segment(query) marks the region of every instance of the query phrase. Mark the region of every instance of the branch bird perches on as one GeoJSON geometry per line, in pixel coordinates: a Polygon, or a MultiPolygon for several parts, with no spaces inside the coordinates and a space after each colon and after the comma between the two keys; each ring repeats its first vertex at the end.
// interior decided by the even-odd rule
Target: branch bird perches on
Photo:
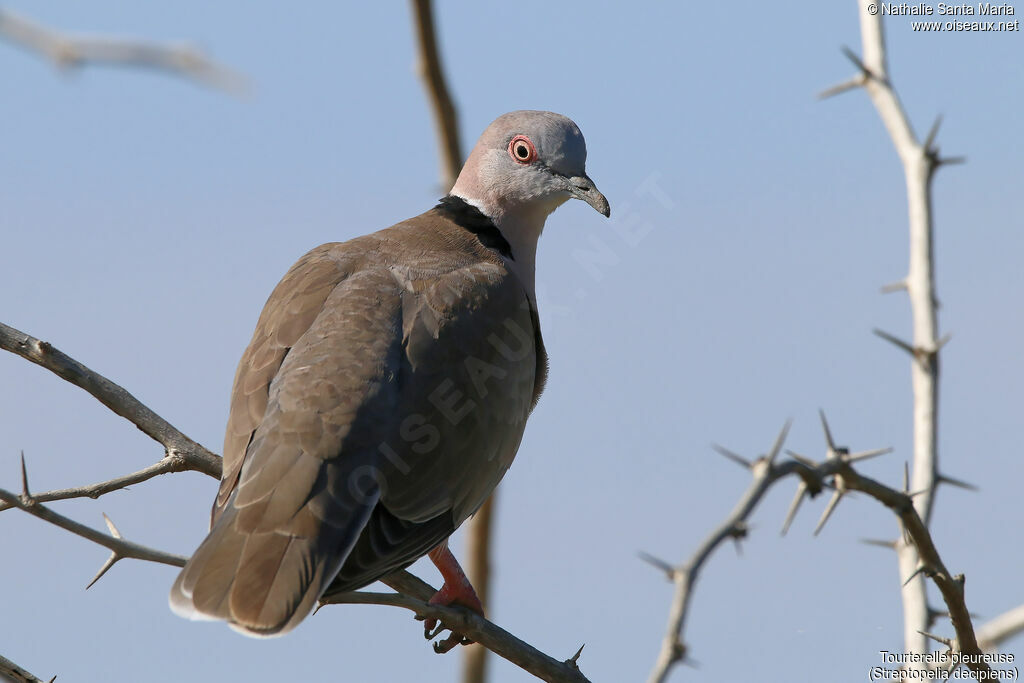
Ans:
{"type": "MultiPolygon", "coordinates": [[[[166,455],[157,463],[135,473],[91,485],[33,494],[28,485],[29,476],[23,460],[21,495],[0,488],[1,509],[17,508],[109,549],[111,554],[89,586],[97,580],[120,559],[131,558],[182,567],[187,558],[140,545],[123,538],[108,518],[109,535],[81,524],[45,506],[43,502],[86,497],[95,498],[162,474],[192,470],[220,479],[220,457],[186,436],[124,389],[47,343],[0,322],[0,348],[39,365],[86,391],[118,415],[122,416],[164,447],[166,455]]],[[[406,571],[399,571],[382,580],[397,593],[354,592],[333,595],[326,604],[372,604],[396,606],[413,611],[417,617],[438,619],[446,628],[455,628],[488,649],[542,680],[564,683],[584,683],[588,681],[572,658],[562,661],[547,655],[480,616],[461,608],[430,605],[426,602],[437,590],[406,571]]],[[[22,669],[13,663],[5,668],[7,660],[0,658],[0,673],[13,677],[22,669]]],[[[26,682],[40,679],[22,676],[26,682]]]]}

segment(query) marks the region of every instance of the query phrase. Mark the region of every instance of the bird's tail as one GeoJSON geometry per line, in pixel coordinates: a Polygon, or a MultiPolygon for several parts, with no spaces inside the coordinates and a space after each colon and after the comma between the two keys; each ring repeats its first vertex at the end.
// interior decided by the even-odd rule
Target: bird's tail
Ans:
{"type": "Polygon", "coordinates": [[[230,501],[208,535],[179,574],[170,592],[170,607],[176,614],[190,619],[227,621],[234,630],[253,637],[269,637],[286,634],[309,614],[340,568],[355,543],[371,512],[371,504],[344,525],[321,524],[315,533],[300,536],[273,530],[246,530],[239,522],[239,510],[230,501]]]}

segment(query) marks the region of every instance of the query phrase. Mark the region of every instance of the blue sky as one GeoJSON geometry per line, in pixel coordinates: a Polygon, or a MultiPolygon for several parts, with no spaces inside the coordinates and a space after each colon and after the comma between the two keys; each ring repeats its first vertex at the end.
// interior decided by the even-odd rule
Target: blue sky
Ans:
{"type": "MultiPolygon", "coordinates": [[[[516,108],[550,109],[574,117],[588,139],[588,171],[612,203],[612,222],[577,201],[553,214],[540,245],[537,285],[552,374],[517,459],[501,487],[493,620],[547,652],[567,659],[585,641],[581,667],[596,681],[641,680],[655,661],[672,589],[636,552],[681,561],[730,509],[748,483],[746,474],[709,450],[713,441],[750,456],[766,450],[786,417],[796,419],[788,446],[811,455],[824,453],[815,411],[826,409],[838,440],[854,448],[895,447],[894,455],[865,464],[864,472],[896,486],[911,447],[908,359],[869,334],[874,327],[909,335],[908,302],[877,290],[906,273],[907,235],[903,175],[895,153],[864,92],[817,102],[815,93],[853,74],[839,46],[860,47],[855,3],[439,3],[436,21],[466,149],[493,117],[516,108]]],[[[440,196],[433,122],[416,72],[409,9],[404,3],[145,3],[104,1],[92,3],[38,2],[10,7],[59,28],[195,42],[251,79],[254,92],[241,101],[158,73],[100,68],[65,74],[9,45],[0,44],[4,139],[0,161],[0,320],[54,344],[125,387],[193,438],[219,452],[233,371],[267,295],[292,262],[312,246],[364,234],[424,211],[440,196]]],[[[1019,438],[1024,397],[1021,185],[1022,34],[912,33],[908,17],[886,21],[892,76],[919,135],[942,113],[941,149],[969,163],[940,171],[934,186],[941,329],[954,334],[942,361],[940,452],[942,470],[980,485],[981,493],[941,489],[932,530],[948,567],[967,576],[968,605],[986,618],[1023,602],[1019,438]]],[[[123,561],[88,592],[83,591],[106,551],[12,510],[0,516],[3,654],[41,676],[72,680],[454,680],[459,660],[433,654],[408,612],[360,605],[325,609],[285,638],[253,642],[220,625],[181,621],[165,606],[174,568],[123,561]]],[[[793,486],[785,484],[763,501],[742,554],[723,546],[699,582],[686,638],[701,669],[677,672],[679,680],[862,680],[883,651],[902,647],[896,558],[856,540],[896,534],[892,515],[865,497],[844,501],[820,538],[810,538],[822,501],[806,506],[786,539],[777,535],[793,486]]],[[[161,456],[159,447],[78,389],[12,355],[0,360],[0,486],[16,489],[22,449],[34,490],[82,484],[137,470],[161,456]]],[[[216,482],[193,473],[165,477],[94,501],[69,501],[56,509],[100,528],[105,511],[132,540],[186,555],[204,535],[216,482]]],[[[498,662],[494,681],[523,681],[522,672],[498,662]]],[[[414,571],[436,583],[435,569],[423,562],[414,571]]]]}

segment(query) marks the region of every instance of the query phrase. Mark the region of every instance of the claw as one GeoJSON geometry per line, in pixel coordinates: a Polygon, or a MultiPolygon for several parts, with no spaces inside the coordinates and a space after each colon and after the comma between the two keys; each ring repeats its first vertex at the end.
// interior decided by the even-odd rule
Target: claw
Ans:
{"type": "Polygon", "coordinates": [[[436,619],[431,618],[424,621],[424,637],[428,640],[432,640],[444,630],[444,626],[436,619]]]}
{"type": "MultiPolygon", "coordinates": [[[[438,568],[444,578],[444,583],[441,589],[429,600],[427,604],[444,606],[455,605],[465,607],[478,614],[483,615],[483,606],[471,584],[447,546],[447,541],[443,543],[429,553],[430,558],[438,568]]],[[[436,654],[445,654],[457,646],[472,644],[472,640],[462,634],[453,631],[447,638],[432,645],[436,654]]],[[[427,640],[434,640],[446,627],[435,618],[426,618],[424,622],[424,635],[427,640]]]]}
{"type": "Polygon", "coordinates": [[[442,641],[433,644],[433,649],[436,654],[444,654],[450,651],[459,645],[467,645],[472,644],[473,641],[456,633],[452,633],[449,637],[442,641]]]}

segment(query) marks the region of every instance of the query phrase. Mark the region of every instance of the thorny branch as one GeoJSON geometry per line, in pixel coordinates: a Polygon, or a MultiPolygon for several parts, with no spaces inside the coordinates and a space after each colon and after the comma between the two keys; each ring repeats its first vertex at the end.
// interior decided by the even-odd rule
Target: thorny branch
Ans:
{"type": "MultiPolygon", "coordinates": [[[[751,471],[754,480],[725,521],[708,536],[685,563],[674,565],[649,556],[644,558],[664,573],[676,585],[667,628],[658,658],[649,678],[649,683],[662,683],[675,665],[686,661],[688,653],[683,636],[693,588],[705,563],[721,543],[729,539],[741,540],[748,532],[747,519],[773,484],[792,475],[799,476],[798,490],[783,527],[784,534],[804,496],[814,496],[827,488],[834,491],[815,532],[820,530],[847,491],[861,491],[887,506],[897,515],[909,541],[916,549],[921,560],[918,573],[933,580],[943,597],[957,637],[948,643],[952,652],[979,656],[982,652],[964,599],[964,579],[962,575],[953,576],[945,566],[924,523],[914,505],[914,495],[907,490],[898,491],[857,473],[853,467],[854,463],[889,452],[889,448],[852,453],[836,446],[823,413],[821,417],[827,445],[826,458],[820,463],[787,450],[792,459],[776,462],[789,428],[789,422],[784,426],[768,454],[752,461],[725,449],[716,448],[726,457],[751,471]]],[[[967,665],[975,672],[989,672],[989,666],[983,661],[967,665]]]]}
{"type": "Polygon", "coordinates": [[[435,592],[435,589],[408,572],[400,571],[381,580],[399,593],[392,594],[352,592],[325,597],[324,604],[350,603],[388,604],[412,610],[419,619],[434,618],[442,622],[446,628],[465,635],[491,651],[543,680],[570,683],[585,683],[589,680],[578,669],[575,658],[559,661],[541,652],[475,613],[458,607],[442,607],[426,603],[435,592]]]}
{"type": "MultiPolygon", "coordinates": [[[[165,455],[160,461],[133,473],[105,481],[83,486],[54,490],[32,494],[32,500],[39,503],[78,498],[89,498],[96,499],[105,494],[114,491],[123,489],[165,473],[184,471],[181,459],[165,455]]],[[[0,512],[16,505],[5,502],[0,502],[0,512]]]]}
{"type": "Polygon", "coordinates": [[[48,682],[37,677],[8,659],[0,656],[0,680],[11,681],[15,683],[54,683],[56,676],[52,677],[48,682]]]}
{"type": "Polygon", "coordinates": [[[56,31],[10,11],[0,9],[0,38],[46,58],[58,67],[67,68],[96,64],[150,68],[163,71],[238,95],[246,90],[245,77],[210,59],[193,47],[165,45],[144,41],[102,37],[74,36],[56,31]]]}
{"type": "Polygon", "coordinates": [[[0,349],[7,350],[49,370],[69,382],[85,390],[115,413],[131,422],[148,436],[163,445],[167,456],[181,462],[180,470],[195,470],[219,479],[221,471],[221,462],[218,456],[186,436],[124,389],[63,353],[47,342],[42,341],[0,322],[0,349]]]}
{"type": "MultiPolygon", "coordinates": [[[[858,71],[853,78],[822,93],[820,97],[827,97],[858,87],[865,89],[889,135],[902,164],[906,183],[910,240],[908,273],[904,279],[883,288],[883,292],[907,291],[911,306],[913,337],[910,343],[876,329],[876,334],[910,354],[913,395],[913,450],[912,487],[921,494],[913,502],[926,526],[930,521],[937,484],[950,480],[939,473],[938,462],[937,433],[938,421],[939,351],[949,338],[938,338],[937,301],[934,270],[933,220],[931,186],[935,171],[943,164],[956,163],[961,159],[941,158],[935,142],[940,120],[936,121],[923,142],[919,142],[889,76],[882,18],[872,0],[858,0],[862,45],[861,58],[848,48],[842,50],[858,71]]],[[[930,648],[925,632],[929,627],[932,611],[928,607],[926,586],[916,571],[922,560],[912,544],[897,540],[896,545],[900,576],[903,582],[904,646],[907,652],[926,653],[930,648]]]]}
{"type": "MultiPolygon", "coordinates": [[[[126,540],[104,514],[110,535],[79,523],[45,506],[42,502],[81,497],[97,497],[167,472],[194,470],[219,479],[221,467],[220,458],[183,434],[125,390],[47,343],[0,323],[0,347],[39,365],[87,391],[118,415],[123,416],[165,447],[167,454],[162,460],[140,471],[97,484],[36,494],[31,494],[25,462],[22,457],[22,491],[20,495],[0,488],[0,510],[15,507],[110,550],[111,554],[89,585],[94,583],[119,560],[127,558],[156,562],[178,567],[184,566],[187,558],[151,548],[126,540]]],[[[323,604],[348,603],[390,605],[412,610],[418,617],[438,619],[446,627],[463,634],[542,680],[563,683],[588,683],[577,666],[575,657],[562,662],[545,654],[480,616],[458,607],[430,605],[426,603],[436,590],[408,572],[400,571],[381,580],[399,593],[352,592],[330,596],[323,604]]],[[[12,662],[0,657],[0,674],[23,677],[15,680],[38,681],[12,662]]]]}

